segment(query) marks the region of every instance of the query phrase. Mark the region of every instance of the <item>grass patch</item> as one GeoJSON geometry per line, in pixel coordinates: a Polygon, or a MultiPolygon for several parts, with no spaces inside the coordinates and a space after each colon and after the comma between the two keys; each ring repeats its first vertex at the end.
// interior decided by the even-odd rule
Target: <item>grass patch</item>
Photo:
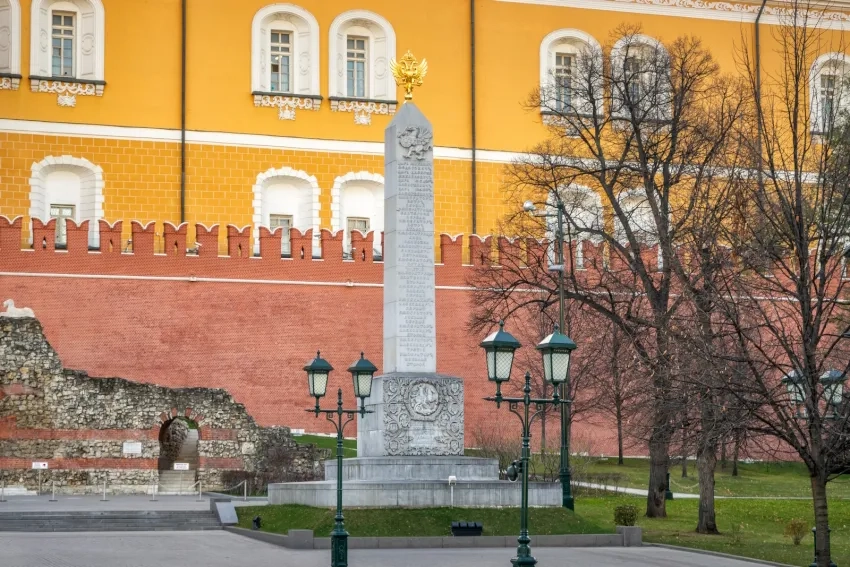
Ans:
{"type": "MultiPolygon", "coordinates": [[[[292,437],[299,444],[313,444],[320,448],[332,450],[332,457],[335,457],[336,443],[336,437],[321,436],[315,435],[301,435],[292,437]]],[[[343,454],[343,458],[351,458],[357,456],[357,443],[355,439],[343,439],[343,445],[344,449],[343,454]]]]}
{"type": "MultiPolygon", "coordinates": [[[[452,521],[481,522],[484,528],[483,536],[519,535],[519,508],[481,509],[441,508],[415,509],[393,508],[389,509],[352,509],[344,511],[346,529],[352,536],[365,537],[449,536],[452,521]]],[[[251,517],[261,515],[263,530],[275,533],[285,533],[292,529],[311,529],[317,537],[328,537],[333,529],[335,510],[295,505],[280,505],[282,506],[236,507],[240,527],[251,528],[251,517]]],[[[597,524],[567,510],[559,508],[532,508],[529,513],[529,521],[536,535],[546,535],[570,533],[610,533],[614,531],[613,525],[607,526],[597,524]]]]}
{"type": "MultiPolygon", "coordinates": [[[[641,515],[645,507],[645,499],[622,496],[596,497],[576,499],[577,514],[558,508],[534,508],[530,510],[530,528],[533,544],[534,535],[573,533],[610,533],[614,531],[613,510],[619,504],[634,504],[640,512],[636,524],[644,528],[644,541],[703,549],[794,565],[808,565],[812,559],[812,537],[809,533],[799,546],[794,546],[790,538],[784,536],[785,527],[790,520],[798,518],[813,526],[813,509],[810,500],[716,500],[718,525],[722,535],[709,536],[694,533],[698,511],[698,501],[693,499],[668,502],[668,517],[664,519],[647,519],[641,515]]],[[[375,537],[445,536],[450,534],[450,522],[455,521],[477,521],[484,524],[484,535],[517,535],[519,528],[519,508],[487,509],[437,508],[427,509],[392,509],[351,509],[345,511],[346,527],[352,536],[375,537]]],[[[334,510],[293,505],[237,508],[240,527],[250,528],[251,518],[259,514],[262,518],[264,532],[285,533],[291,529],[312,529],[317,537],[328,537],[333,527],[334,510]]],[[[829,505],[832,534],[833,561],[839,565],[850,565],[850,501],[832,500],[829,505]]]]}
{"type": "MultiPolygon", "coordinates": [[[[811,486],[807,470],[802,463],[786,462],[758,462],[754,463],[739,463],[739,474],[736,478],[731,475],[731,463],[724,472],[719,466],[715,473],[716,487],[714,492],[718,496],[783,497],[811,497],[811,486]]],[[[603,460],[590,458],[586,469],[589,480],[593,482],[592,475],[618,474],[623,477],[618,486],[646,489],[649,477],[649,459],[625,459],[623,465],[618,465],[615,457],[603,460]]],[[[681,478],[681,466],[671,466],[670,472],[671,491],[681,493],[698,494],[699,489],[695,462],[688,462],[689,478],[681,478]]],[[[827,489],[830,499],[850,498],[850,474],[829,483],[827,489]]]]}

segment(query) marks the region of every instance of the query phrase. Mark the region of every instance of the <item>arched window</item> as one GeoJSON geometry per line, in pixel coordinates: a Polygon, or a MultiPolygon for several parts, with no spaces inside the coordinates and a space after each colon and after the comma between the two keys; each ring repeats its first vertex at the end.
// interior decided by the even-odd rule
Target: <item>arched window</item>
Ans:
{"type": "Polygon", "coordinates": [[[669,120],[672,113],[669,54],[664,46],[656,39],[642,35],[630,35],[618,41],[614,46],[611,53],[612,103],[612,116],[627,118],[633,114],[640,119],[661,120],[669,120]]]}
{"type": "Polygon", "coordinates": [[[319,28],[315,17],[305,9],[291,4],[273,4],[260,9],[254,17],[252,25],[252,92],[300,95],[319,95],[319,28]]]}
{"type": "Polygon", "coordinates": [[[396,99],[396,90],[389,63],[396,53],[396,43],[395,32],[388,21],[375,13],[363,10],[352,10],[339,15],[331,24],[329,36],[330,41],[329,60],[329,93],[333,111],[354,112],[356,124],[371,124],[371,114],[390,114],[395,111],[396,99]]]}
{"type": "Polygon", "coordinates": [[[56,217],[56,244],[61,247],[66,243],[66,231],[65,220],[70,219],[78,223],[89,219],[89,246],[99,246],[98,220],[104,217],[103,208],[104,201],[103,192],[104,183],[102,169],[85,159],[68,156],[55,157],[51,156],[31,166],[30,218],[38,218],[45,222],[56,217]]]}
{"type": "Polygon", "coordinates": [[[33,0],[31,18],[31,38],[30,71],[33,92],[57,93],[59,106],[76,106],[76,96],[101,96],[105,85],[104,76],[105,13],[101,0],[33,0]]]}
{"type": "Polygon", "coordinates": [[[21,26],[20,7],[19,0],[0,0],[0,90],[17,90],[20,82],[20,60],[21,26]]]}
{"type": "MultiPolygon", "coordinates": [[[[591,241],[597,243],[601,241],[599,233],[603,230],[603,221],[601,200],[599,194],[585,186],[575,185],[570,185],[559,190],[560,203],[563,208],[563,226],[565,247],[569,247],[576,242],[575,268],[584,269],[583,241],[591,241]]],[[[547,209],[548,230],[550,240],[555,240],[557,231],[557,208],[551,204],[547,209]]],[[[555,263],[554,248],[550,252],[550,263],[555,263]]],[[[565,258],[567,253],[565,248],[565,258]]]]}
{"type": "Polygon", "coordinates": [[[828,53],[817,58],[812,66],[810,74],[810,84],[811,132],[818,134],[828,133],[842,113],[850,108],[850,92],[845,83],[850,77],[850,58],[842,53],[828,53]]]}
{"type": "MultiPolygon", "coordinates": [[[[621,193],[617,198],[628,225],[638,241],[645,244],[654,244],[657,240],[657,229],[651,206],[643,189],[635,189],[621,193]]],[[[619,217],[615,214],[615,233],[617,241],[627,245],[628,241],[625,229],[619,217]]]]}
{"type": "Polygon", "coordinates": [[[548,34],[541,43],[540,58],[540,76],[541,110],[546,111],[592,114],[594,105],[597,113],[601,112],[603,103],[603,70],[602,51],[598,42],[590,35],[578,30],[570,29],[563,29],[548,34]]]}
{"type": "MultiPolygon", "coordinates": [[[[259,175],[253,188],[254,198],[254,213],[253,217],[255,253],[259,253],[259,227],[264,226],[271,229],[282,228],[282,254],[287,255],[291,254],[289,228],[295,228],[302,232],[313,229],[314,242],[319,240],[320,189],[316,178],[301,171],[285,167],[280,169],[271,169],[259,175]]],[[[314,249],[318,254],[318,247],[314,245],[314,249]]]]}
{"type": "Polygon", "coordinates": [[[364,172],[346,174],[336,179],[332,191],[332,212],[331,225],[333,231],[344,230],[344,253],[351,253],[351,231],[357,230],[364,234],[373,231],[375,235],[373,243],[373,247],[376,254],[381,254],[380,245],[380,235],[384,228],[384,179],[381,175],[364,172]]]}

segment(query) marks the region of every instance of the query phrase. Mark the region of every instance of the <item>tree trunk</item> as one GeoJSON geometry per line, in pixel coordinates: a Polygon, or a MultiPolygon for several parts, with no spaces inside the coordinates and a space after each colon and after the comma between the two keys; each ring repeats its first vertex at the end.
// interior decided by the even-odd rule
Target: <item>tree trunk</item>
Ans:
{"type": "Polygon", "coordinates": [[[697,457],[697,465],[699,481],[699,504],[697,532],[703,534],[718,534],[715,509],[715,482],[714,473],[717,462],[717,450],[716,441],[709,441],[703,440],[699,445],[697,457]]]}
{"type": "Polygon", "coordinates": [[[669,451],[670,437],[666,420],[662,418],[662,423],[655,423],[649,442],[650,462],[650,475],[648,488],[646,516],[650,518],[666,518],[666,506],[665,495],[669,465],[669,451]]]}
{"type": "Polygon", "coordinates": [[[818,567],[829,567],[831,562],[828,513],[826,486],[826,480],[823,473],[811,477],[812,490],[815,518],[815,525],[816,529],[815,556],[818,567]]]}
{"type": "Polygon", "coordinates": [[[616,409],[617,432],[618,446],[618,465],[624,465],[623,434],[623,427],[622,408],[619,404],[616,409]]]}
{"type": "Polygon", "coordinates": [[[721,441],[721,470],[726,470],[727,460],[726,438],[721,441]]]}
{"type": "Polygon", "coordinates": [[[686,433],[683,428],[682,435],[681,460],[681,478],[688,478],[687,452],[686,439],[686,433]]]}

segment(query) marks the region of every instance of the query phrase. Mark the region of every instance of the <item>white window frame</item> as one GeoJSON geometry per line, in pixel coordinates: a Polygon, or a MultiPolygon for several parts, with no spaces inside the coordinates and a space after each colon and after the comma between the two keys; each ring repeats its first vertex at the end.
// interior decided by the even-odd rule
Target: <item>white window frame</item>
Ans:
{"type": "Polygon", "coordinates": [[[47,222],[50,218],[50,199],[48,183],[48,176],[55,171],[68,170],[80,177],[80,187],[79,202],[70,204],[77,205],[75,212],[77,216],[76,223],[89,219],[89,245],[95,247],[99,246],[99,220],[104,218],[104,187],[103,170],[86,159],[67,156],[49,156],[31,166],[29,216],[47,222]]]}
{"type": "Polygon", "coordinates": [[[296,96],[320,96],[319,72],[319,26],[315,17],[307,10],[297,5],[279,3],[266,6],[257,11],[252,21],[251,80],[252,93],[263,93],[296,96]],[[290,93],[277,93],[271,91],[271,68],[270,39],[272,30],[291,33],[291,51],[290,60],[291,78],[290,93]]]}
{"type": "Polygon", "coordinates": [[[270,223],[270,214],[290,214],[289,212],[273,213],[268,205],[268,201],[264,202],[267,188],[276,182],[288,179],[308,185],[310,192],[310,214],[308,218],[299,220],[299,223],[292,225],[303,233],[310,229],[313,229],[313,255],[318,256],[320,248],[320,199],[321,191],[316,177],[312,176],[301,170],[296,170],[289,167],[285,167],[277,169],[272,168],[258,175],[253,188],[253,211],[252,220],[253,226],[254,250],[255,254],[259,254],[260,250],[259,239],[259,229],[261,225],[267,227],[270,223]]]}
{"type": "Polygon", "coordinates": [[[19,0],[0,0],[0,29],[8,29],[8,45],[0,45],[0,54],[6,53],[0,60],[6,63],[0,66],[0,75],[12,75],[18,77],[21,71],[20,67],[22,34],[21,31],[21,10],[19,0]]]}
{"type": "MultiPolygon", "coordinates": [[[[565,262],[568,262],[568,249],[574,241],[576,244],[575,269],[584,269],[583,242],[588,241],[598,244],[603,240],[599,234],[590,232],[591,230],[602,231],[604,226],[603,209],[600,194],[586,186],[574,184],[559,188],[560,195],[564,208],[571,214],[563,216],[565,243],[564,254],[565,262]]],[[[557,226],[557,203],[551,203],[546,206],[547,214],[547,239],[553,243],[548,252],[550,266],[556,264],[555,245],[557,226]]]]}
{"type": "Polygon", "coordinates": [[[291,256],[291,245],[290,230],[294,225],[294,216],[290,214],[285,214],[269,213],[269,229],[273,232],[278,228],[283,228],[281,236],[282,243],[281,254],[285,256],[291,256]]]}
{"type": "Polygon", "coordinates": [[[850,88],[845,84],[850,78],[850,56],[842,53],[833,52],[819,56],[812,65],[810,72],[810,129],[815,134],[826,134],[824,127],[826,117],[824,116],[821,101],[821,80],[826,75],[834,75],[836,79],[834,104],[838,105],[834,114],[840,113],[842,108],[850,110],[850,88]]]}
{"type": "Polygon", "coordinates": [[[344,253],[350,252],[350,236],[348,232],[347,217],[368,217],[370,221],[370,228],[375,234],[373,245],[374,250],[378,254],[382,253],[380,235],[385,229],[383,225],[384,217],[384,177],[380,174],[362,171],[358,172],[352,172],[336,178],[331,191],[331,229],[335,234],[340,230],[344,231],[344,253]],[[345,210],[343,194],[347,187],[356,187],[370,190],[375,198],[376,207],[370,215],[352,214],[350,210],[345,210]]]}
{"type": "MultiPolygon", "coordinates": [[[[270,32],[269,54],[270,58],[270,80],[269,85],[272,92],[283,94],[292,94],[293,84],[293,54],[294,40],[292,30],[282,30],[272,28],[270,32]],[[274,58],[277,56],[287,59],[285,72],[284,74],[279,67],[278,74],[278,85],[274,85],[274,58]],[[285,76],[286,89],[280,87],[285,76]],[[283,35],[286,37],[286,42],[279,41],[283,35]],[[275,42],[274,35],[278,35],[278,41],[275,42]]],[[[279,61],[278,65],[280,68],[281,64],[279,61]]]]}
{"type": "Polygon", "coordinates": [[[30,76],[52,78],[52,12],[72,12],[76,14],[75,24],[76,28],[75,57],[75,74],[73,78],[77,81],[104,81],[105,31],[105,11],[101,0],[33,0],[31,12],[31,31],[30,76]]]}
{"type": "MultiPolygon", "coordinates": [[[[592,88],[598,95],[596,102],[597,114],[601,114],[603,110],[604,99],[603,95],[602,68],[603,58],[602,49],[598,41],[592,36],[582,31],[574,29],[560,29],[550,33],[541,41],[540,54],[540,89],[542,93],[552,93],[555,87],[556,58],[557,54],[570,54],[575,58],[582,56],[589,56],[595,59],[600,71],[597,84],[592,88]]],[[[550,110],[555,104],[543,101],[541,110],[550,110]]],[[[581,103],[581,99],[573,93],[574,105],[581,103]]],[[[575,75],[572,80],[577,80],[579,76],[575,75]]],[[[591,109],[587,108],[588,115],[591,109]]],[[[575,70],[575,59],[573,65],[575,70]]]]}
{"type": "MultiPolygon", "coordinates": [[[[625,215],[629,216],[633,219],[630,224],[637,240],[641,245],[652,246],[658,244],[657,228],[652,210],[645,191],[642,187],[622,192],[618,197],[618,201],[625,215]],[[634,231],[636,219],[638,231],[634,231]]],[[[615,213],[614,218],[616,240],[625,246],[629,245],[625,230],[618,216],[615,213]]]]}
{"type": "MultiPolygon", "coordinates": [[[[660,41],[649,36],[637,34],[623,38],[616,42],[611,51],[611,62],[613,73],[620,73],[619,79],[624,80],[626,58],[636,57],[638,61],[645,60],[645,51],[658,52],[659,56],[669,56],[667,50],[660,41]]],[[[628,109],[624,107],[624,103],[620,98],[622,93],[612,92],[612,116],[629,119],[628,109]]],[[[658,107],[658,120],[668,120],[672,115],[672,105],[666,109],[658,107]]],[[[641,80],[643,84],[655,84],[655,78],[651,77],[646,80],[641,80]]],[[[669,64],[666,72],[669,86],[669,77],[670,71],[669,64]]],[[[643,73],[653,73],[653,70],[644,70],[643,73]]]]}
{"type": "Polygon", "coordinates": [[[76,54],[78,50],[77,25],[78,12],[66,12],[55,10],[51,14],[51,77],[58,78],[76,78],[76,54]],[[64,69],[64,63],[66,59],[65,52],[64,42],[70,39],[70,59],[71,70],[64,69]],[[56,47],[53,42],[58,39],[60,40],[59,69],[59,74],[55,74],[56,47]],[[57,25],[53,20],[60,17],[61,23],[57,25]],[[71,23],[69,27],[65,20],[67,18],[71,18],[71,23]]]}
{"type": "Polygon", "coordinates": [[[55,246],[58,248],[67,247],[67,219],[73,220],[76,223],[77,216],[76,211],[77,208],[75,204],[71,204],[49,203],[49,218],[56,219],[55,230],[55,246]],[[54,214],[54,208],[70,209],[70,215],[60,214],[54,214]]]}
{"type": "Polygon", "coordinates": [[[346,35],[346,57],[345,61],[346,85],[346,96],[350,98],[361,98],[365,99],[369,98],[369,75],[370,71],[369,64],[369,37],[350,34],[346,35]],[[363,66],[363,94],[357,94],[357,71],[355,65],[354,72],[354,76],[352,80],[352,89],[349,91],[349,70],[348,68],[350,63],[361,63],[363,66]],[[361,50],[355,45],[357,41],[362,41],[364,46],[361,50]],[[347,46],[350,41],[355,42],[354,48],[347,46]]]}
{"type": "Polygon", "coordinates": [[[367,100],[395,101],[397,89],[389,67],[390,60],[396,57],[396,36],[392,25],[382,16],[366,10],[351,10],[337,16],[331,24],[329,32],[329,95],[333,98],[352,98],[347,95],[346,66],[347,36],[360,36],[368,38],[367,60],[366,64],[367,74],[367,100]]]}

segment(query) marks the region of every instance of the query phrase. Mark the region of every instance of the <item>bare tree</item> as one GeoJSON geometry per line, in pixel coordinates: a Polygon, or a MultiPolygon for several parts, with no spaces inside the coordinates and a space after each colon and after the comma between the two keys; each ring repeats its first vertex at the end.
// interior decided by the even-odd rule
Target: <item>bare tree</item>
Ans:
{"type": "MultiPolygon", "coordinates": [[[[528,107],[543,114],[550,127],[550,136],[508,167],[508,197],[517,205],[527,199],[551,211],[561,211],[566,221],[562,237],[569,247],[565,268],[567,297],[610,321],[628,338],[649,378],[650,411],[647,437],[650,456],[650,474],[646,514],[651,517],[666,517],[665,492],[674,417],[677,411],[676,372],[671,324],[684,301],[674,291],[684,269],[678,252],[701,210],[697,202],[711,203],[716,176],[711,173],[724,165],[727,144],[740,106],[733,83],[722,77],[715,61],[697,38],[681,37],[666,46],[646,39],[636,27],[619,27],[612,44],[603,50],[588,48],[577,55],[568,79],[561,75],[554,76],[551,85],[532,96],[528,107]]],[[[480,269],[473,282],[479,290],[472,325],[526,309],[530,305],[550,305],[557,297],[557,278],[547,270],[552,259],[527,247],[508,246],[500,248],[500,270],[480,269]]],[[[505,221],[512,234],[540,237],[554,229],[540,218],[517,214],[505,221]]]]}
{"type": "Polygon", "coordinates": [[[777,72],[759,75],[751,64],[750,54],[744,51],[741,58],[750,84],[753,120],[742,123],[743,138],[751,143],[752,175],[740,180],[739,221],[730,227],[725,239],[732,244],[735,261],[727,268],[735,273],[714,298],[723,311],[725,330],[735,343],[726,353],[740,368],[729,375],[724,394],[749,411],[752,421],[751,434],[771,436],[796,453],[809,470],[816,526],[816,561],[820,567],[830,564],[827,493],[827,482],[847,470],[847,443],[850,420],[849,403],[832,386],[847,373],[848,350],[839,337],[848,320],[843,256],[850,241],[850,138],[845,112],[838,110],[847,90],[842,67],[826,73],[829,82],[813,84],[812,66],[818,54],[841,50],[841,45],[830,44],[831,35],[821,29],[822,7],[793,1],[782,25],[772,27],[780,62],[777,72]]]}

